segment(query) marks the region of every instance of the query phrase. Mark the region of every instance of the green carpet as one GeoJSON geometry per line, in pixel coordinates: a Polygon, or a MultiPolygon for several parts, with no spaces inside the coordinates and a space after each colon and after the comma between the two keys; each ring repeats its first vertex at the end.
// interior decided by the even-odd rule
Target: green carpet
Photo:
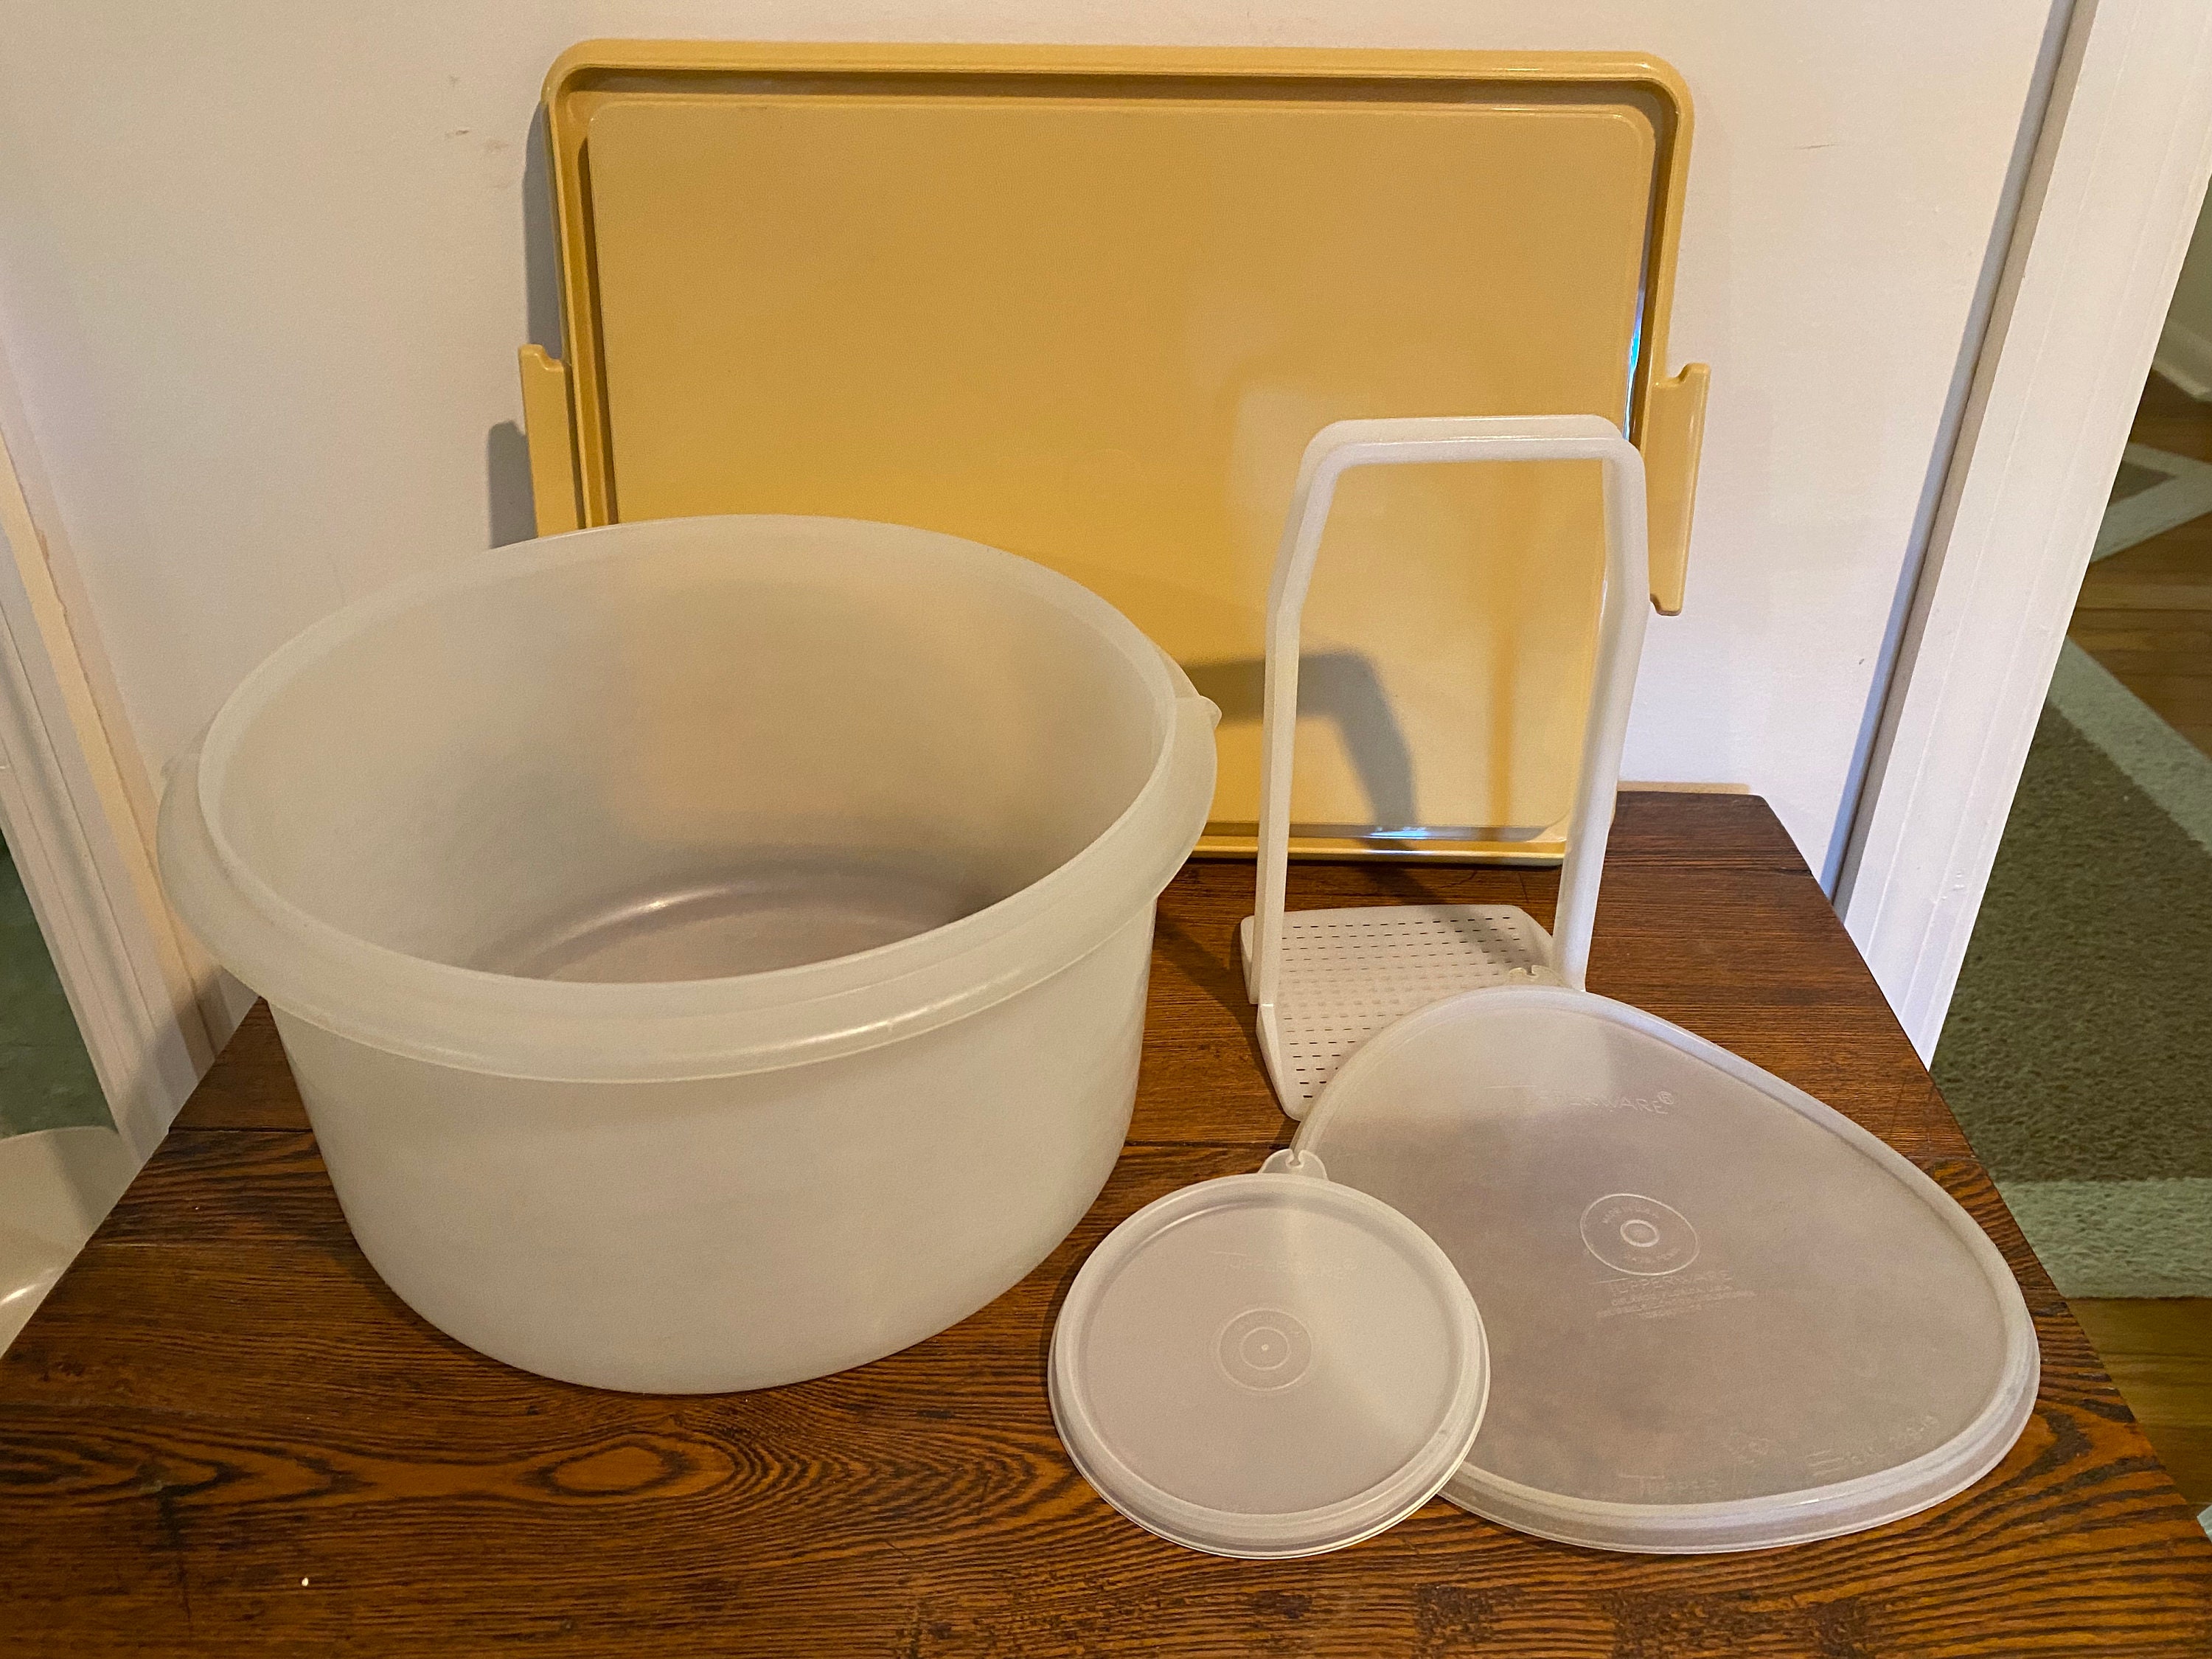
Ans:
{"type": "Polygon", "coordinates": [[[103,1095],[11,857],[0,848],[0,1137],[34,1130],[79,1125],[112,1126],[103,1095]]]}
{"type": "Polygon", "coordinates": [[[2039,726],[1934,1062],[1935,1076],[2061,1291],[2081,1297],[2212,1296],[2212,763],[2070,642],[2039,726]]]}

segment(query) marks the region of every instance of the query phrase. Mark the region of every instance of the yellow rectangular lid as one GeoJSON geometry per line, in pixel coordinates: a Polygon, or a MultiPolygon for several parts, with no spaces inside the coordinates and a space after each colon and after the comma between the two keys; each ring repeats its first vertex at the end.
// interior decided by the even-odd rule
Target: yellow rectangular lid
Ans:
{"type": "MultiPolygon", "coordinates": [[[[526,396],[541,530],[710,512],[800,513],[885,520],[956,533],[1042,561],[1087,583],[1145,627],[1224,709],[1211,850],[1249,850],[1257,793],[1261,622],[1269,572],[1300,451],[1320,426],[1356,416],[1596,413],[1626,424],[1650,471],[1654,599],[1678,609],[1705,376],[1660,373],[1688,133],[1688,99],[1673,72],[1650,60],[1590,55],[596,43],[565,53],[546,83],[567,314],[566,362],[525,352],[526,396]]],[[[1571,467],[1391,470],[1346,483],[1309,608],[1296,811],[1304,849],[1557,857],[1582,740],[1600,575],[1597,480],[1571,467]]]]}

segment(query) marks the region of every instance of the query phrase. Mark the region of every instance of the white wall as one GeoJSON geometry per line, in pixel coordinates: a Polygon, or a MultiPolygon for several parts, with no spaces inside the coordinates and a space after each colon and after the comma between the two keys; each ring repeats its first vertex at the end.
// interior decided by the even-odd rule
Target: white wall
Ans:
{"type": "MultiPolygon", "coordinates": [[[[1368,0],[1271,9],[1227,0],[903,0],[454,2],[404,0],[363,8],[213,0],[193,5],[0,2],[0,331],[139,739],[156,767],[185,747],[236,680],[282,639],[349,598],[528,524],[510,422],[520,419],[513,351],[533,334],[524,181],[541,77],[559,49],[599,35],[1640,49],[1671,60],[1693,90],[1698,120],[1669,367],[1704,359],[1714,370],[1687,612],[1651,628],[1626,766],[1632,778],[1746,781],[1769,798],[1816,867],[1829,868],[1888,629],[1940,457],[1936,454],[2049,15],[2041,0],[1878,0],[1820,9],[1735,0],[1673,6],[1600,0],[1368,0]]],[[[536,337],[550,340],[540,277],[536,337]]]]}

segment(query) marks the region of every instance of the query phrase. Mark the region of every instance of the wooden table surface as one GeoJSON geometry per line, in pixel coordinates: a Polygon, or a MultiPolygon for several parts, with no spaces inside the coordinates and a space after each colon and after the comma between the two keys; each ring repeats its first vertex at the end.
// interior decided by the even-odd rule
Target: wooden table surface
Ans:
{"type": "MultiPolygon", "coordinates": [[[[1857,1536],[1749,1555],[1673,1559],[1602,1554],[1522,1537],[1436,1502],[1379,1538],[1328,1557],[1278,1564],[1213,1559],[1163,1543],[1114,1515],[1070,1468],[1047,1412],[1043,1356],[1058,1297],[1090,1248],[1118,1219],[1176,1186],[1254,1167],[1290,1130],[1263,1085],[1232,941],[1249,899],[1249,866],[1193,865],[1162,899],[1145,1067],[1129,1146],[1091,1215],[1030,1279],[957,1328],[875,1364],[798,1387],[722,1397],[635,1397],[544,1382],[478,1356],[426,1326],[386,1291],[350,1241],[264,1012],[248,1021],[155,1157],[0,1365],[0,1653],[25,1654],[1054,1655],[1595,1655],[2188,1654],[2212,1653],[2212,1551],[2015,1228],[1790,843],[1756,799],[1649,793],[1623,797],[1599,920],[1590,986],[1683,1024],[1833,1103],[1920,1164],[1990,1230],[2022,1281],[2043,1346],[2042,1397],[2021,1442],[1990,1477],[1929,1513],[1857,1536]]],[[[1555,881],[1547,873],[1320,865],[1293,871],[1293,904],[1511,901],[1548,921],[1555,881]]]]}

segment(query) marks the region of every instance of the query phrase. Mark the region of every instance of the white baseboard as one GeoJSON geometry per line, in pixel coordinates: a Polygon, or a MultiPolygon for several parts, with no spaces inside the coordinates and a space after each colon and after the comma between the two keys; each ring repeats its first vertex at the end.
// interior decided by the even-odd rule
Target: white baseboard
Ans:
{"type": "Polygon", "coordinates": [[[2163,327],[2152,365],[2156,373],[2197,400],[2212,400],[2212,340],[2169,316],[2163,327]]]}
{"type": "Polygon", "coordinates": [[[211,976],[167,908],[144,826],[151,822],[152,794],[119,714],[104,708],[90,663],[100,659],[86,611],[64,601],[56,541],[43,532],[31,502],[46,496],[3,354],[0,357],[0,825],[107,1106],[113,1127],[45,1130],[0,1139],[0,1340],[13,1335],[156,1146],[215,1054],[199,981],[211,976]]]}

